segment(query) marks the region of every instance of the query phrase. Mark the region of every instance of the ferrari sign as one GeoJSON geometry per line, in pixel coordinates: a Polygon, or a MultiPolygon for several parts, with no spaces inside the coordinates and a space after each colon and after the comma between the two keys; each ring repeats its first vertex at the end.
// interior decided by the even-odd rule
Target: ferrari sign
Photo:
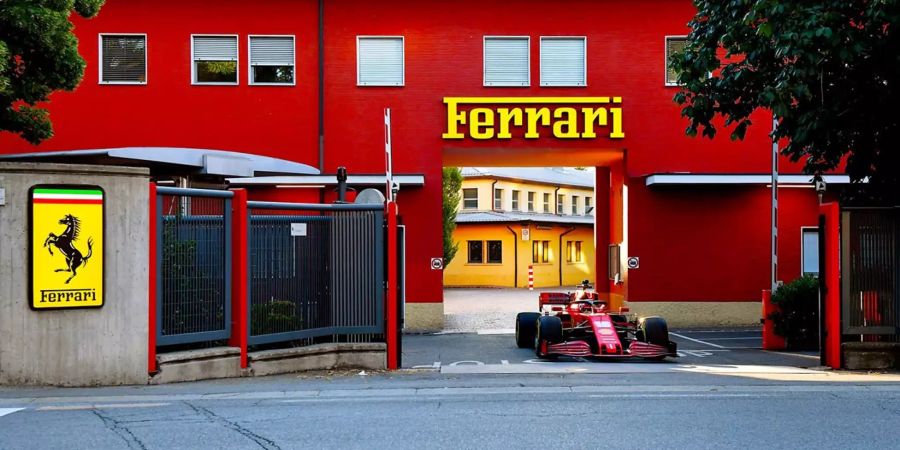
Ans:
{"type": "Polygon", "coordinates": [[[622,97],[445,97],[444,101],[447,111],[447,127],[442,139],[462,139],[469,138],[477,140],[499,139],[503,140],[521,137],[528,139],[537,139],[546,135],[561,139],[593,139],[599,137],[607,137],[611,139],[621,139],[625,137],[622,120],[622,97]]]}
{"type": "Polygon", "coordinates": [[[30,238],[31,308],[44,309],[100,307],[104,304],[104,192],[100,187],[76,185],[37,185],[30,190],[30,238]]]}

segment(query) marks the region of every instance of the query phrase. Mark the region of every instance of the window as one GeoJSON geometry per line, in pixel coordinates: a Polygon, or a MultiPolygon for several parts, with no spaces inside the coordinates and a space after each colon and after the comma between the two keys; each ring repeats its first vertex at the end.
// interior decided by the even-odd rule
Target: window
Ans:
{"type": "Polygon", "coordinates": [[[620,260],[620,248],[618,244],[613,244],[608,246],[608,279],[618,282],[621,281],[620,276],[621,271],[620,260]]]}
{"type": "Polygon", "coordinates": [[[502,263],[502,241],[487,241],[487,263],[502,263]]]}
{"type": "Polygon", "coordinates": [[[535,211],[535,207],[534,203],[535,199],[535,192],[528,192],[528,212],[533,212],[535,211]]]}
{"type": "Polygon", "coordinates": [[[556,214],[561,215],[564,213],[564,196],[561,194],[557,194],[556,214]]]}
{"type": "Polygon", "coordinates": [[[573,215],[578,215],[579,197],[580,196],[572,196],[571,209],[572,216],[573,215]]]}
{"type": "Polygon", "coordinates": [[[295,85],[295,38],[291,36],[249,36],[249,58],[250,62],[249,73],[250,84],[261,85],[295,85]]]}
{"type": "Polygon", "coordinates": [[[486,37],[484,39],[484,86],[530,86],[530,70],[529,55],[530,39],[526,37],[486,37]]]}
{"type": "Polygon", "coordinates": [[[541,80],[541,86],[586,86],[586,39],[582,37],[542,37],[540,46],[541,80]]]}
{"type": "Polygon", "coordinates": [[[520,191],[514,190],[510,193],[512,194],[511,203],[511,210],[514,211],[519,211],[519,201],[520,191]]]}
{"type": "Polygon", "coordinates": [[[468,263],[473,264],[480,264],[484,262],[483,247],[483,241],[468,241],[468,263]]]}
{"type": "Polygon", "coordinates": [[[545,263],[549,262],[549,241],[533,241],[533,263],[545,263]]]}
{"type": "Polygon", "coordinates": [[[493,209],[496,210],[503,210],[502,205],[503,189],[494,189],[494,198],[493,209]]]}
{"type": "Polygon", "coordinates": [[[478,188],[464,188],[463,191],[463,209],[478,209],[478,188]]]}
{"type": "Polygon", "coordinates": [[[100,34],[100,62],[99,67],[100,83],[109,84],[146,84],[147,80],[146,34],[130,34],[110,35],[100,34]]]}
{"type": "Polygon", "coordinates": [[[403,86],[405,82],[404,65],[404,37],[367,37],[359,36],[357,40],[357,66],[358,72],[357,85],[362,86],[403,86]]]}
{"type": "Polygon", "coordinates": [[[592,198],[588,196],[587,195],[584,199],[584,214],[587,215],[591,214],[592,210],[592,198]]]}
{"type": "Polygon", "coordinates": [[[548,193],[544,193],[543,196],[543,212],[549,214],[550,212],[550,194],[548,193]]]}
{"type": "Polygon", "coordinates": [[[819,234],[817,228],[802,228],[802,241],[801,245],[802,257],[801,265],[802,275],[818,276],[819,272],[819,234]]]}
{"type": "Polygon", "coordinates": [[[567,262],[572,263],[583,262],[582,241],[567,241],[566,250],[567,258],[567,262]]]}
{"type": "Polygon", "coordinates": [[[234,85],[238,84],[238,36],[217,36],[195,35],[192,38],[192,80],[193,84],[205,84],[234,85]]]}
{"type": "Polygon", "coordinates": [[[677,77],[678,73],[670,67],[669,62],[670,58],[674,53],[682,51],[685,47],[687,41],[685,36],[667,36],[665,39],[665,86],[678,86],[677,77]]]}

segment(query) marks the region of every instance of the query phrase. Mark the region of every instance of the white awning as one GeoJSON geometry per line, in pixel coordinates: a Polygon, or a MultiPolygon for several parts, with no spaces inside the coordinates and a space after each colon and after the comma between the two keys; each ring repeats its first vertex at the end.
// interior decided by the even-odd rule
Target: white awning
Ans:
{"type": "MultiPolygon", "coordinates": [[[[321,186],[338,184],[336,175],[309,175],[287,176],[270,176],[243,178],[231,178],[227,180],[231,186],[295,186],[314,185],[321,186]]],[[[352,175],[348,175],[347,184],[351,186],[385,186],[385,175],[352,175]]],[[[424,186],[424,175],[394,175],[392,179],[402,187],[419,186],[424,186]]]]}
{"type": "MultiPolygon", "coordinates": [[[[646,186],[665,185],[730,185],[771,184],[771,174],[655,174],[647,177],[646,186]]],[[[813,176],[802,174],[786,174],[778,176],[778,183],[782,185],[811,185],[813,176]]],[[[850,184],[850,177],[846,175],[823,175],[822,177],[826,184],[850,184]]]]}

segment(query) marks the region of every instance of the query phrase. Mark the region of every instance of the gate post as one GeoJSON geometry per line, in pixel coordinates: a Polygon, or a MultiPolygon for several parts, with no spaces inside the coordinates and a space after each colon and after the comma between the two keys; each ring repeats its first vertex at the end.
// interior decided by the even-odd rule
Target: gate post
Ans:
{"type": "Polygon", "coordinates": [[[248,244],[249,216],[247,191],[243,189],[233,189],[234,195],[232,202],[232,242],[232,319],[229,345],[241,348],[240,368],[248,368],[248,327],[249,323],[248,310],[248,279],[249,275],[248,254],[248,244]]]}
{"type": "Polygon", "coordinates": [[[769,319],[769,315],[779,310],[771,301],[772,294],[771,290],[762,290],[762,320],[763,324],[762,337],[762,346],[764,350],[784,350],[786,347],[786,342],[784,337],[780,336],[775,333],[773,320],[769,319]]]}
{"type": "Polygon", "coordinates": [[[824,256],[824,267],[819,268],[823,279],[824,290],[822,294],[824,298],[825,330],[825,359],[824,364],[834,369],[841,369],[841,307],[840,220],[840,209],[838,203],[833,202],[820,205],[820,213],[824,218],[823,240],[824,248],[820,250],[824,256]]]}
{"type": "Polygon", "coordinates": [[[387,235],[387,271],[386,320],[385,328],[387,369],[393,370],[399,369],[399,330],[397,286],[398,276],[398,241],[397,204],[393,202],[386,202],[387,235]]]}
{"type": "Polygon", "coordinates": [[[157,185],[151,181],[149,188],[149,218],[148,273],[149,277],[148,296],[148,303],[149,307],[148,318],[148,373],[153,373],[157,372],[156,350],[157,324],[157,278],[159,275],[157,272],[158,245],[157,214],[157,185]]]}

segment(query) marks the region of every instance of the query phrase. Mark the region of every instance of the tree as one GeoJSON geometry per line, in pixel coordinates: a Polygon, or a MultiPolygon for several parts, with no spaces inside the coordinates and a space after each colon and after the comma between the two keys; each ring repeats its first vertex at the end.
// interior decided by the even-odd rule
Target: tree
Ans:
{"type": "Polygon", "coordinates": [[[76,38],[72,32],[73,26],[69,19],[72,11],[85,18],[95,17],[105,0],[0,0],[0,131],[7,131],[17,134],[34,145],[54,135],[48,111],[40,107],[39,103],[48,101],[49,95],[56,90],[73,90],[80,82],[84,73],[85,62],[78,52],[76,38]]]}
{"type": "Polygon", "coordinates": [[[443,168],[442,174],[443,222],[443,260],[446,267],[453,259],[458,250],[458,243],[454,242],[453,237],[453,233],[456,227],[456,221],[457,211],[461,197],[460,192],[463,179],[461,169],[454,167],[443,168]]]}
{"type": "Polygon", "coordinates": [[[846,171],[855,182],[869,177],[869,187],[893,193],[899,181],[900,153],[900,115],[896,110],[900,95],[900,2],[893,0],[818,0],[746,0],[740,1],[696,0],[697,13],[689,24],[691,29],[684,50],[673,55],[669,62],[683,88],[673,99],[682,107],[682,116],[689,118],[688,135],[714,137],[719,127],[730,128],[732,140],[742,139],[751,123],[751,113],[760,108],[771,110],[779,120],[773,139],[787,139],[782,153],[794,161],[804,160],[806,172],[817,175],[839,167],[846,157],[846,171]]]}

